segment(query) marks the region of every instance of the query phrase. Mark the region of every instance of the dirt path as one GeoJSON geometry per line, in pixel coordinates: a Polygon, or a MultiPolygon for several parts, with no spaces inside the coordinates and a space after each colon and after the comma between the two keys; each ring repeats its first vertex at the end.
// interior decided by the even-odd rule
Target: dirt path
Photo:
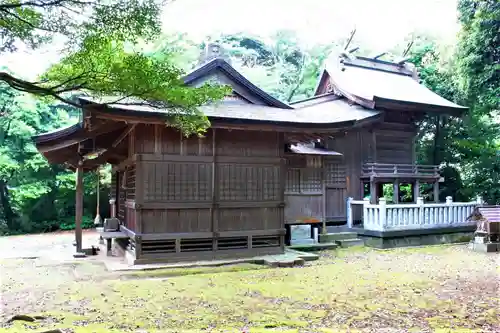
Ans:
{"type": "MultiPolygon", "coordinates": [[[[197,270],[195,275],[161,278],[166,271],[145,273],[142,279],[124,279],[124,274],[109,273],[98,260],[85,260],[78,263],[45,255],[35,259],[1,258],[1,302],[3,319],[18,313],[42,313],[50,319],[39,323],[29,324],[17,322],[13,325],[3,325],[4,332],[35,332],[41,328],[67,328],[75,332],[117,332],[240,331],[248,329],[318,332],[341,329],[357,329],[363,332],[431,332],[440,329],[462,329],[466,331],[499,332],[500,286],[499,254],[475,254],[462,245],[383,251],[359,249],[324,252],[320,260],[302,267],[287,269],[236,270],[232,272],[197,270]],[[150,273],[156,279],[146,279],[150,273]]],[[[31,250],[24,249],[26,255],[43,244],[34,236],[35,244],[31,250]]],[[[58,236],[55,247],[66,241],[58,236]]]]}

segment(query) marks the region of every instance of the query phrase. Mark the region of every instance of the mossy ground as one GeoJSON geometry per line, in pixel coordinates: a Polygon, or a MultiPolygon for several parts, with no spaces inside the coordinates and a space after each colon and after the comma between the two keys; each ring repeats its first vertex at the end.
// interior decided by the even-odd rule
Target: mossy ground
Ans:
{"type": "Polygon", "coordinates": [[[51,328],[66,328],[73,332],[167,332],[171,331],[254,332],[274,331],[291,332],[500,332],[499,313],[500,308],[498,254],[489,255],[471,252],[464,245],[454,245],[378,251],[364,248],[321,252],[321,259],[301,267],[275,269],[249,264],[221,267],[150,271],[117,274],[106,272],[102,266],[88,261],[77,264],[61,264],[39,260],[3,260],[1,276],[4,314],[6,318],[14,314],[43,314],[47,319],[34,324],[21,322],[0,326],[0,332],[36,332],[51,328]]]}

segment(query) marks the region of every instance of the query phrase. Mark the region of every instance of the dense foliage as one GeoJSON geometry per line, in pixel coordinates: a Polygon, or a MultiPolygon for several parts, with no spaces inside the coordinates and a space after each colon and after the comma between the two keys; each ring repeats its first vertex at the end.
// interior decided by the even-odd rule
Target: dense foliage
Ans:
{"type": "MultiPolygon", "coordinates": [[[[48,231],[73,227],[75,178],[73,173],[65,170],[60,166],[48,164],[44,157],[36,150],[31,139],[32,135],[52,130],[74,122],[79,110],[62,105],[49,105],[34,99],[28,95],[20,93],[4,84],[0,86],[0,107],[5,115],[0,118],[0,233],[6,233],[48,231]]],[[[85,206],[89,215],[95,212],[96,184],[96,174],[86,174],[85,179],[85,206]]],[[[86,219],[86,226],[92,226],[90,215],[86,219]]],[[[106,187],[104,186],[101,197],[106,200],[106,187]]],[[[105,183],[109,182],[104,175],[101,180],[105,183]]],[[[102,203],[101,207],[105,209],[109,206],[102,203]]]]}
{"type": "Polygon", "coordinates": [[[222,98],[227,93],[226,89],[208,84],[195,88],[186,88],[180,79],[181,71],[171,62],[168,53],[160,57],[150,55],[134,48],[137,43],[151,40],[159,35],[161,25],[160,16],[163,2],[154,0],[121,0],[99,1],[61,0],[38,0],[22,2],[18,1],[2,0],[0,4],[0,32],[2,36],[1,52],[14,51],[18,42],[34,48],[58,39],[66,40],[66,47],[62,54],[62,59],[45,73],[38,82],[30,82],[0,70],[0,81],[16,90],[49,97],[77,107],[70,97],[75,93],[89,93],[95,96],[116,96],[116,103],[124,102],[123,96],[149,101],[156,101],[150,105],[157,107],[168,107],[174,115],[168,122],[172,125],[178,127],[188,134],[203,131],[208,125],[206,118],[197,110],[197,106],[222,98]]]}
{"type": "MultiPolygon", "coordinates": [[[[2,2],[0,6],[1,18],[8,17],[10,24],[0,27],[7,41],[21,40],[34,47],[50,39],[43,29],[50,29],[73,37],[78,41],[61,60],[44,74],[42,83],[27,82],[16,77],[5,68],[0,69],[0,225],[4,232],[29,232],[71,228],[74,214],[74,175],[58,166],[50,166],[31,143],[31,135],[55,129],[75,121],[79,113],[65,93],[76,89],[101,94],[123,94],[162,101],[164,105],[194,112],[176,123],[186,132],[197,132],[206,126],[205,119],[196,114],[196,106],[221,97],[225,91],[216,87],[206,86],[190,90],[182,86],[179,76],[197,65],[200,52],[204,48],[180,36],[166,36],[154,42],[153,52],[135,52],[133,45],[144,44],[155,30],[150,30],[159,9],[147,1],[111,1],[109,6],[92,5],[90,22],[82,23],[60,7],[64,14],[58,20],[50,21],[56,12],[47,7],[30,13],[28,9],[49,1],[39,0],[25,10],[17,10],[19,2],[2,2]],[[61,104],[34,99],[24,92],[57,98],[61,104]],[[133,4],[121,13],[120,7],[129,2],[133,4]],[[123,17],[123,25],[110,17],[123,17]],[[11,13],[15,13],[31,23],[25,23],[11,13]],[[139,36],[145,37],[138,44],[139,36]],[[69,26],[65,30],[62,21],[69,26]]],[[[420,163],[441,165],[445,182],[440,194],[442,201],[446,195],[453,195],[456,200],[469,200],[479,193],[490,203],[500,203],[500,122],[499,117],[500,9],[497,1],[475,0],[462,0],[458,3],[462,28],[456,47],[450,53],[450,47],[430,38],[416,38],[410,53],[411,61],[417,65],[423,84],[444,97],[471,108],[461,119],[448,116],[428,116],[420,125],[418,158],[420,163]]],[[[216,36],[228,52],[233,65],[252,81],[279,99],[289,102],[311,96],[321,69],[329,56],[344,40],[305,48],[290,31],[279,31],[270,39],[244,34],[216,36]]],[[[96,173],[85,175],[85,223],[91,226],[96,204],[96,173]]],[[[101,172],[101,214],[106,216],[109,173],[104,168],[101,172]]],[[[13,50],[15,42],[5,42],[1,50],[13,50]]],[[[64,6],[73,1],[50,1],[64,6]]]]}

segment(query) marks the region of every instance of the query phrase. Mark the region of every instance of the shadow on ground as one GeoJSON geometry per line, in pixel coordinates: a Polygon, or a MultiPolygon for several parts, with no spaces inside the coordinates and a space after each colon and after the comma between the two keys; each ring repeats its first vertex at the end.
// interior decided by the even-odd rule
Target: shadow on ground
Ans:
{"type": "Polygon", "coordinates": [[[56,328],[66,329],[70,332],[108,332],[249,331],[336,332],[343,330],[366,332],[432,332],[442,330],[473,332],[500,332],[499,315],[499,287],[498,254],[483,254],[471,252],[464,245],[455,245],[381,251],[364,248],[322,252],[320,260],[308,263],[302,267],[276,269],[250,264],[217,267],[158,270],[120,273],[107,271],[98,260],[84,260],[76,262],[41,256],[37,259],[1,258],[1,282],[3,322],[15,314],[40,314],[46,318],[32,323],[18,321],[0,326],[2,332],[36,332],[56,328]]]}

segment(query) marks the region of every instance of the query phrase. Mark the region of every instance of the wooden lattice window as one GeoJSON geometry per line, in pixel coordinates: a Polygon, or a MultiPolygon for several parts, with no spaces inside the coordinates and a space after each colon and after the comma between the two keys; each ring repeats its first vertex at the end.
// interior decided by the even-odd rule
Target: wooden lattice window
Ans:
{"type": "Polygon", "coordinates": [[[257,201],[278,200],[280,191],[280,166],[249,165],[219,164],[219,168],[218,172],[219,178],[219,198],[223,201],[246,201],[248,200],[257,201]]]}
{"type": "Polygon", "coordinates": [[[326,163],[325,168],[325,181],[327,185],[332,186],[337,186],[344,187],[346,184],[346,170],[345,165],[338,163],[326,163]]]}
{"type": "Polygon", "coordinates": [[[322,192],[323,178],[323,157],[310,155],[308,156],[300,156],[301,161],[294,157],[290,161],[287,172],[286,183],[286,187],[285,191],[289,193],[309,193],[322,192]]]}
{"type": "Polygon", "coordinates": [[[136,182],[135,181],[136,177],[135,166],[132,166],[126,170],[124,178],[125,182],[126,198],[130,200],[135,200],[135,186],[136,182]]]}
{"type": "Polygon", "coordinates": [[[212,174],[212,168],[210,164],[206,163],[188,163],[164,162],[160,163],[144,163],[145,177],[144,185],[145,193],[145,201],[182,201],[186,202],[193,201],[207,201],[211,200],[212,192],[211,180],[212,174]]]}

